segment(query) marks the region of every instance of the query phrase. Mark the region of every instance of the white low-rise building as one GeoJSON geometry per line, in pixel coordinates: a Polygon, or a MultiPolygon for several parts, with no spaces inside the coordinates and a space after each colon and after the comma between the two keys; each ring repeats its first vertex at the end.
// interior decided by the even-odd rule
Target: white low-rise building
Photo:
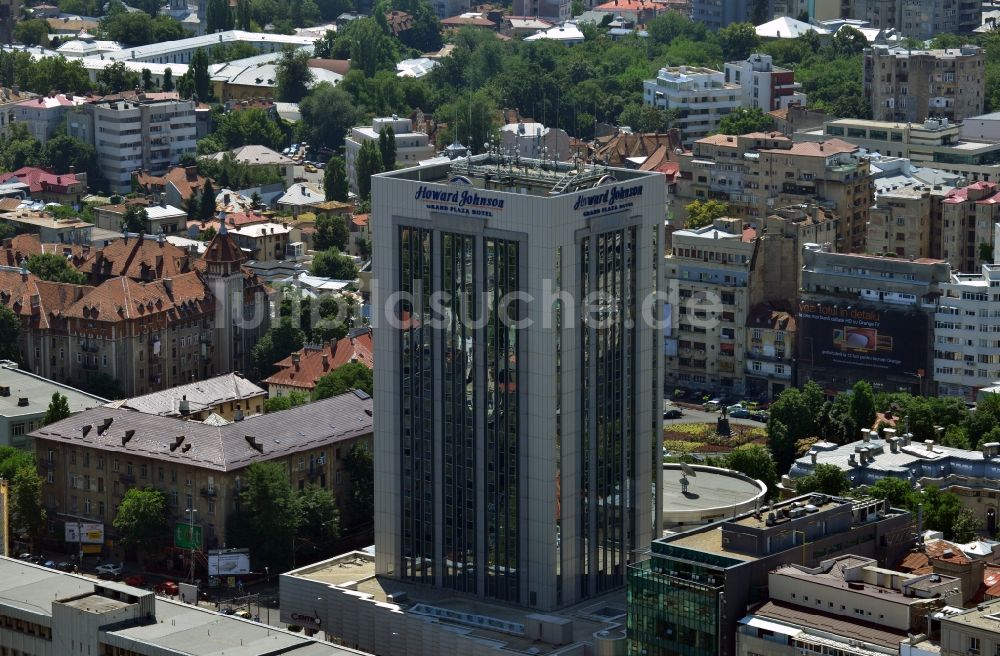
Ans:
{"type": "Polygon", "coordinates": [[[677,110],[679,114],[675,124],[682,130],[684,142],[688,144],[717,130],[722,117],[741,106],[741,87],[725,81],[725,73],[708,68],[689,66],[661,68],[655,79],[643,81],[645,104],[661,109],[677,110]]]}
{"type": "Polygon", "coordinates": [[[975,402],[978,390],[993,386],[1000,377],[1000,264],[983,264],[981,273],[975,274],[953,273],[950,282],[940,284],[941,295],[935,317],[934,340],[934,377],[940,396],[956,396],[975,402]]]}
{"type": "Polygon", "coordinates": [[[381,130],[387,127],[391,128],[394,134],[396,147],[396,168],[404,168],[417,165],[421,160],[426,160],[434,155],[434,147],[427,134],[413,131],[411,119],[394,116],[373,119],[372,125],[352,128],[351,133],[347,138],[345,146],[347,176],[350,190],[354,193],[358,193],[356,165],[356,159],[363,143],[367,141],[378,140],[381,130]]]}
{"type": "Polygon", "coordinates": [[[753,53],[745,60],[725,63],[725,82],[740,85],[742,107],[761,109],[765,112],[784,108],[791,104],[806,105],[807,96],[800,91],[801,85],[795,81],[794,71],[773,65],[773,58],[768,54],[753,53]]]}

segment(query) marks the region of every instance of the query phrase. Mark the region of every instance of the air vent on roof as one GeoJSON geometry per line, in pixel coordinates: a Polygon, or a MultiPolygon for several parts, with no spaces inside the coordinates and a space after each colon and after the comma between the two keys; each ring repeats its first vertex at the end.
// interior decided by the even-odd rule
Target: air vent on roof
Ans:
{"type": "Polygon", "coordinates": [[[0,386],[0,397],[9,397],[10,395],[10,387],[8,386],[0,386]]]}
{"type": "Polygon", "coordinates": [[[128,442],[134,436],[135,430],[133,429],[127,429],[125,433],[122,438],[122,445],[125,446],[128,442]]]}
{"type": "Polygon", "coordinates": [[[371,416],[373,415],[372,409],[368,408],[366,408],[364,412],[365,412],[366,415],[371,416]]]}
{"type": "Polygon", "coordinates": [[[246,435],[245,438],[249,445],[256,450],[261,453],[263,453],[263,446],[261,442],[255,437],[250,435],[246,435]]]}
{"type": "Polygon", "coordinates": [[[29,403],[28,397],[20,397],[19,396],[17,405],[20,407],[26,407],[30,404],[29,403]]]}

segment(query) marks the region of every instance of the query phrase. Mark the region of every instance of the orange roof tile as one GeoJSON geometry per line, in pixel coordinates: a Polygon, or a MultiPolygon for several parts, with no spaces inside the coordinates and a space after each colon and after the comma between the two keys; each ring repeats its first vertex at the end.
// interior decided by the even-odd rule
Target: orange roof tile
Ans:
{"type": "Polygon", "coordinates": [[[62,312],[62,316],[105,322],[115,322],[165,313],[171,318],[189,317],[191,312],[206,313],[214,308],[214,301],[206,284],[197,272],[187,272],[172,278],[170,282],[159,280],[143,283],[124,277],[113,278],[94,288],[62,312]]]}
{"type": "Polygon", "coordinates": [[[79,268],[96,282],[119,276],[125,276],[138,280],[151,280],[168,277],[173,277],[190,270],[190,257],[186,251],[164,240],[141,236],[118,239],[103,248],[92,251],[79,268]]]}
{"type": "Polygon", "coordinates": [[[321,348],[305,347],[277,363],[278,371],[263,382],[269,385],[277,385],[300,388],[306,390],[314,389],[318,380],[323,376],[351,362],[359,362],[370,368],[373,368],[373,346],[371,329],[351,331],[354,336],[350,336],[324,344],[321,348]],[[298,365],[293,361],[298,358],[298,365]]]}

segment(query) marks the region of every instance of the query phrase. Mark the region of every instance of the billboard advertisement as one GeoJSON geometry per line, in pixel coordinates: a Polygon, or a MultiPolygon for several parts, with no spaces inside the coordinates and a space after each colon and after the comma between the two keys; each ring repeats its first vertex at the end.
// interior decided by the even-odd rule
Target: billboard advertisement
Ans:
{"type": "Polygon", "coordinates": [[[899,374],[914,373],[925,367],[927,325],[927,317],[916,312],[908,313],[893,310],[873,309],[804,301],[799,306],[798,327],[800,338],[800,360],[818,365],[839,365],[847,367],[889,370],[899,374]]]}
{"type": "Polygon", "coordinates": [[[195,526],[185,523],[178,523],[175,525],[174,542],[174,546],[178,548],[187,549],[201,549],[202,545],[202,527],[195,525],[195,526]]]}
{"type": "Polygon", "coordinates": [[[104,545],[104,525],[100,523],[75,522],[69,521],[65,523],[65,540],[67,543],[90,544],[104,545]]]}
{"type": "Polygon", "coordinates": [[[208,556],[208,572],[210,576],[231,576],[248,574],[251,572],[250,565],[249,550],[243,549],[239,550],[209,551],[208,556]]]}

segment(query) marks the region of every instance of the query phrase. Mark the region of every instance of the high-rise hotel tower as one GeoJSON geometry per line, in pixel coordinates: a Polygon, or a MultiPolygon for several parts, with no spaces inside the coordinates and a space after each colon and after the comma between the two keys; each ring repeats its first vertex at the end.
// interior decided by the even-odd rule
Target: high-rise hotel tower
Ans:
{"type": "Polygon", "coordinates": [[[654,294],[661,291],[665,184],[659,173],[533,160],[513,160],[495,153],[387,173],[373,178],[375,349],[375,518],[377,571],[382,575],[544,610],[558,608],[624,585],[627,565],[658,536],[663,342],[660,326],[664,305],[654,294]]]}

